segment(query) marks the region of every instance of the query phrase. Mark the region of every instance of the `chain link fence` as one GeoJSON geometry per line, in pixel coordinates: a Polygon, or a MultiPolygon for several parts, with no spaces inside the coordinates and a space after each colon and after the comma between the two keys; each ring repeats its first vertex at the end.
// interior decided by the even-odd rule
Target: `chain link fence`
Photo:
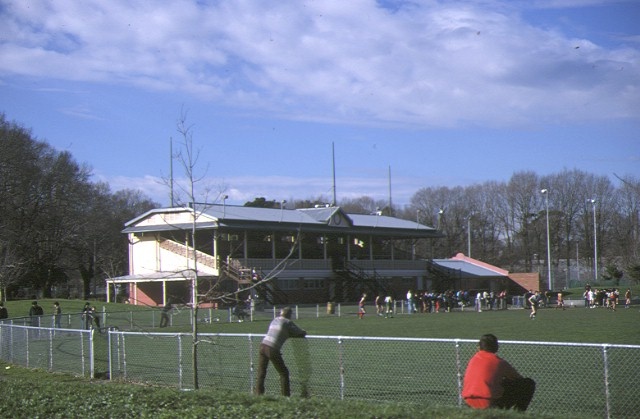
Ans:
{"type": "Polygon", "coordinates": [[[80,376],[94,378],[95,374],[95,366],[94,337],[90,330],[44,328],[18,325],[7,323],[0,323],[0,359],[6,362],[32,368],[37,368],[52,371],[65,372],[80,376]]]}
{"type": "MultiPolygon", "coordinates": [[[[449,339],[318,336],[313,335],[303,339],[289,339],[282,350],[291,373],[292,395],[353,399],[466,406],[460,396],[466,365],[477,349],[477,340],[449,339]]],[[[100,312],[102,328],[87,330],[85,320],[80,313],[63,315],[62,329],[29,326],[33,319],[11,319],[0,324],[0,359],[10,363],[93,378],[96,370],[114,379],[153,383],[185,389],[194,389],[192,337],[190,333],[148,333],[159,325],[162,310],[100,312]]],[[[529,409],[533,412],[550,415],[616,418],[636,417],[640,409],[640,400],[637,396],[637,377],[640,372],[640,345],[589,344],[544,342],[500,341],[500,355],[514,365],[522,374],[535,380],[537,389],[529,409]]],[[[252,393],[255,380],[259,346],[264,334],[236,334],[200,333],[197,347],[198,386],[252,393]]],[[[353,307],[327,306],[294,307],[294,317],[301,318],[356,314],[353,307]]],[[[231,309],[200,309],[198,322],[225,322],[243,320],[231,309]]],[[[171,312],[170,326],[186,326],[192,322],[191,310],[178,308],[171,312]]],[[[279,380],[275,370],[270,367],[266,385],[268,394],[279,394],[279,380]]],[[[247,321],[257,318],[271,319],[277,314],[277,308],[247,312],[247,321]]],[[[41,327],[50,325],[51,316],[42,316],[39,320],[41,327]]]]}
{"type": "MultiPolygon", "coordinates": [[[[355,399],[465,406],[460,394],[466,365],[477,349],[477,340],[361,337],[309,336],[305,339],[290,339],[282,350],[291,374],[292,394],[302,396],[310,395],[342,399],[355,399]]],[[[637,375],[640,371],[640,346],[510,341],[501,341],[500,355],[509,361],[525,376],[533,378],[538,385],[529,411],[542,414],[616,418],[635,417],[640,409],[640,401],[637,397],[637,375]]],[[[183,389],[193,389],[192,338],[190,334],[114,332],[109,332],[110,372],[112,378],[174,386],[183,389]]],[[[204,334],[199,334],[198,353],[198,384],[200,388],[212,387],[238,391],[252,392],[255,380],[259,345],[264,335],[240,334],[204,334]]],[[[266,382],[267,393],[279,394],[279,379],[275,370],[270,367],[266,382]]]]}

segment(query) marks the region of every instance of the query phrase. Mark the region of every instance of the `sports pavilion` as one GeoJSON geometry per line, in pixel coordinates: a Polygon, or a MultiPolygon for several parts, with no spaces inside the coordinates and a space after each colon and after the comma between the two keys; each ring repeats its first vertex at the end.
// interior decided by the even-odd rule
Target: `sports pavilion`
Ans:
{"type": "Polygon", "coordinates": [[[504,271],[460,255],[452,259],[431,260],[415,253],[417,242],[435,240],[443,236],[437,229],[416,222],[380,214],[349,214],[334,206],[298,209],[232,206],[222,203],[150,210],[126,223],[123,232],[128,237],[129,275],[106,279],[108,301],[124,289],[130,303],[157,306],[173,303],[191,304],[196,299],[201,306],[213,306],[253,298],[269,304],[343,302],[357,300],[361,294],[387,295],[400,300],[408,290],[437,290],[484,287],[495,291],[508,287],[522,288],[504,271]],[[195,296],[192,285],[197,277],[197,292],[195,296]]]}

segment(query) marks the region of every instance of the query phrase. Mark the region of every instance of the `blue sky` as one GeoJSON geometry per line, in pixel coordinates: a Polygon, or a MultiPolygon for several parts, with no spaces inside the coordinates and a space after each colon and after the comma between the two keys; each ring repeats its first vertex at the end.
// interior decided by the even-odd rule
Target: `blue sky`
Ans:
{"type": "MultiPolygon", "coordinates": [[[[67,151],[93,169],[94,180],[107,181],[113,189],[138,188],[160,203],[168,205],[169,137],[179,147],[176,123],[184,109],[200,156],[195,171],[206,178],[197,184],[201,194],[207,188],[229,195],[228,204],[241,204],[260,196],[276,200],[332,196],[332,143],[335,149],[337,199],[365,196],[387,200],[390,170],[393,203],[405,206],[420,187],[463,186],[490,181],[507,181],[515,171],[532,170],[542,176],[574,168],[615,179],[614,174],[640,177],[640,19],[640,1],[591,0],[377,1],[368,0],[284,1],[273,2],[256,0],[131,2],[118,0],[80,2],[73,0],[0,2],[0,111],[58,149],[67,151]]],[[[182,169],[174,162],[174,176],[182,177],[182,169]]]]}

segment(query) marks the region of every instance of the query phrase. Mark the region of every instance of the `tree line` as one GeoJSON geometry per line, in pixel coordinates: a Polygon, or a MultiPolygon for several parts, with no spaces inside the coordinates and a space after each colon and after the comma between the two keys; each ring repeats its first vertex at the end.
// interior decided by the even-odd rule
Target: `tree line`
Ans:
{"type": "Polygon", "coordinates": [[[35,138],[30,131],[15,123],[7,120],[4,114],[0,115],[0,298],[29,298],[35,295],[87,298],[98,289],[104,291],[104,278],[126,274],[128,269],[127,242],[121,231],[125,222],[158,205],[139,191],[131,190],[111,191],[108,183],[92,182],[90,168],[75,161],[69,152],[56,150],[46,143],[35,138]]]}

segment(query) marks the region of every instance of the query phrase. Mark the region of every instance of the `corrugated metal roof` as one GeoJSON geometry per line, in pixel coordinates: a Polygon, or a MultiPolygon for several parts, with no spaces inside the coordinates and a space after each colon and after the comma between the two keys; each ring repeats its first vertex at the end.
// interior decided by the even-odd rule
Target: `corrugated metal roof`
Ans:
{"type": "Polygon", "coordinates": [[[280,222],[291,223],[298,223],[307,224],[320,222],[302,211],[285,209],[259,208],[253,207],[221,205],[212,205],[206,207],[203,211],[203,213],[220,221],[226,220],[231,221],[256,221],[268,223],[276,223],[280,222]]]}
{"type": "MultiPolygon", "coordinates": [[[[297,209],[276,209],[213,204],[204,206],[200,209],[202,216],[198,218],[198,228],[209,228],[222,227],[252,229],[268,228],[277,229],[290,229],[295,226],[300,226],[304,229],[311,231],[336,231],[340,228],[359,233],[367,233],[383,235],[394,235],[406,237],[442,237],[436,229],[415,222],[382,215],[346,214],[338,207],[328,207],[297,209]]],[[[190,208],[169,208],[152,210],[126,223],[125,233],[154,231],[154,225],[136,225],[155,214],[189,212],[190,208]]],[[[168,230],[173,228],[186,229],[187,223],[180,223],[158,225],[155,231],[168,230]]]]}
{"type": "Polygon", "coordinates": [[[434,259],[433,263],[445,269],[456,271],[461,271],[465,276],[484,277],[489,277],[508,276],[475,264],[466,261],[454,259],[434,259]]]}

